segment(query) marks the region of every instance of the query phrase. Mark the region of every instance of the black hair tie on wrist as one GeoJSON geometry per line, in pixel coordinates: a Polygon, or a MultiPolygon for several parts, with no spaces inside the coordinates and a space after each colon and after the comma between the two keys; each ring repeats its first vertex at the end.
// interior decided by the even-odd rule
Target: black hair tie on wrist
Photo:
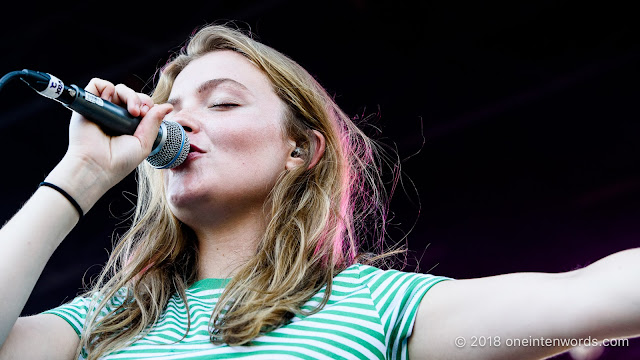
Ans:
{"type": "Polygon", "coordinates": [[[46,182],[42,182],[38,185],[41,186],[46,186],[56,190],[57,191],[65,197],[74,207],[77,211],[81,219],[83,216],[83,211],[82,209],[75,199],[65,191],[59,187],[51,183],[46,182]]]}

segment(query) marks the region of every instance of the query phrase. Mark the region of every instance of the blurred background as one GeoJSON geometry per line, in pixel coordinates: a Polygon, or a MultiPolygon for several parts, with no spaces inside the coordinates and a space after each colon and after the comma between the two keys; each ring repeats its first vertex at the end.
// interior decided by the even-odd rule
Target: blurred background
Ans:
{"type": "MultiPolygon", "coordinates": [[[[639,24],[630,3],[562,1],[486,2],[423,1],[419,2],[352,0],[344,1],[245,0],[171,3],[153,7],[131,2],[118,5],[89,3],[5,6],[5,21],[0,22],[2,38],[1,74],[25,68],[52,73],[68,84],[83,86],[96,76],[149,93],[155,73],[196,29],[207,23],[234,20],[239,27],[253,31],[258,39],[295,59],[320,81],[348,114],[357,119],[369,118],[363,129],[397,152],[404,176],[390,204],[394,215],[388,230],[392,241],[407,242],[410,252],[405,268],[463,279],[517,271],[561,272],[583,267],[615,251],[640,246],[640,127],[638,106],[640,75],[639,24]]],[[[8,221],[64,154],[67,144],[69,110],[16,82],[0,91],[0,148],[7,158],[0,177],[2,193],[0,221],[8,221]]],[[[35,314],[70,300],[106,261],[114,236],[124,233],[134,197],[135,183],[132,175],[107,194],[77,226],[52,257],[22,314],[35,314]]],[[[640,341],[632,340],[629,346],[605,348],[599,359],[640,359],[640,341]]],[[[566,353],[556,359],[571,359],[566,353]]]]}

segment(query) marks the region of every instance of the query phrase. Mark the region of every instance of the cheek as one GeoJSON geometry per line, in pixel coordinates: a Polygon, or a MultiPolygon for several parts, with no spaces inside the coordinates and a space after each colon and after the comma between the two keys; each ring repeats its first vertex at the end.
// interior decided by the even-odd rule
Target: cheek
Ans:
{"type": "Polygon", "coordinates": [[[238,171],[251,176],[257,180],[269,181],[265,177],[270,179],[278,176],[280,172],[284,170],[287,157],[287,152],[279,133],[270,129],[263,129],[250,133],[242,133],[229,139],[229,157],[230,165],[238,171]]]}
{"type": "Polygon", "coordinates": [[[242,125],[236,124],[234,126],[225,126],[211,131],[211,135],[212,145],[218,150],[227,154],[232,157],[239,156],[236,161],[252,163],[256,160],[273,162],[274,161],[281,161],[286,159],[287,145],[284,139],[280,125],[269,122],[256,121],[242,125]]]}

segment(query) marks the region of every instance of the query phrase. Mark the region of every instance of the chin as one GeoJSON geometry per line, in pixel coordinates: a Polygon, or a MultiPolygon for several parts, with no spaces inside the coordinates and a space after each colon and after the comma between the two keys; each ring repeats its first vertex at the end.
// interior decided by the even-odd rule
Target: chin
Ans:
{"type": "Polygon", "coordinates": [[[184,197],[180,197],[178,198],[168,198],[168,205],[171,212],[175,217],[183,223],[189,226],[193,225],[191,220],[196,216],[198,212],[196,209],[194,202],[184,197]]]}
{"type": "Polygon", "coordinates": [[[204,195],[205,189],[202,188],[202,182],[194,176],[188,176],[184,174],[170,176],[164,178],[165,191],[165,195],[168,202],[172,207],[174,206],[181,207],[205,197],[204,195]]]}
{"type": "Polygon", "coordinates": [[[197,194],[193,192],[174,192],[167,195],[167,201],[170,207],[174,213],[178,210],[197,206],[197,203],[202,201],[204,197],[200,194],[197,194]]]}

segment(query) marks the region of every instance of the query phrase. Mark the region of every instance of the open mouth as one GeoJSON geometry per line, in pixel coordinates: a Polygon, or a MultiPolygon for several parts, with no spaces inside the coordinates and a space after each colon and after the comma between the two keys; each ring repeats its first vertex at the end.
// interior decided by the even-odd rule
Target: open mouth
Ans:
{"type": "Polygon", "coordinates": [[[198,147],[193,144],[191,144],[190,147],[189,153],[195,152],[199,153],[203,153],[203,151],[198,147]]]}

